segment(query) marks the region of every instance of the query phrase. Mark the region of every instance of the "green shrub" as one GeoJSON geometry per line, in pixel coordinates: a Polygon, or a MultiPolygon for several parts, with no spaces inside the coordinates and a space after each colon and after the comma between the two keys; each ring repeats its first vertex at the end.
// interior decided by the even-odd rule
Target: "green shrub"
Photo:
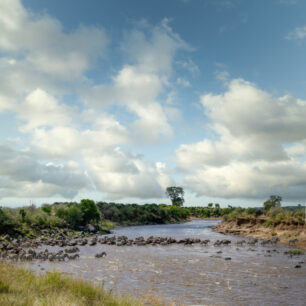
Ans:
{"type": "Polygon", "coordinates": [[[98,209],[97,206],[93,200],[86,199],[82,199],[80,203],[80,208],[83,215],[83,223],[86,224],[93,222],[97,222],[99,221],[101,217],[98,209]]]}
{"type": "Polygon", "coordinates": [[[274,224],[272,220],[268,220],[264,222],[263,226],[266,227],[270,227],[274,225],[272,224],[274,224]]]}
{"type": "Polygon", "coordinates": [[[300,250],[295,249],[295,250],[292,251],[292,254],[297,255],[304,255],[304,252],[300,250]]]}
{"type": "Polygon", "coordinates": [[[51,215],[52,209],[50,206],[44,206],[41,208],[43,212],[48,213],[46,214],[51,215]]]}
{"type": "Polygon", "coordinates": [[[72,228],[76,229],[78,225],[82,224],[83,220],[83,214],[79,206],[75,205],[74,205],[70,207],[66,210],[65,220],[72,228]]]}

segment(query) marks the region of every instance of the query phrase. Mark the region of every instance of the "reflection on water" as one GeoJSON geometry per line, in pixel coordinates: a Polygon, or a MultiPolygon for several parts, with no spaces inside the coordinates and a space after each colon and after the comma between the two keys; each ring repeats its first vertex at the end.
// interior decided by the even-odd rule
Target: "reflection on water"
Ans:
{"type": "MultiPolygon", "coordinates": [[[[204,239],[209,239],[213,242],[218,239],[229,239],[233,241],[231,246],[214,247],[212,243],[207,246],[197,245],[187,246],[177,244],[166,246],[119,246],[101,245],[79,247],[81,256],[79,260],[65,263],[43,262],[29,263],[28,265],[35,269],[43,269],[50,271],[55,269],[96,282],[104,282],[106,287],[123,292],[139,294],[147,292],[151,292],[172,300],[187,304],[224,305],[305,305],[306,295],[305,264],[299,269],[293,268],[297,263],[306,260],[305,256],[291,258],[282,253],[288,248],[280,246],[267,247],[255,246],[236,247],[235,242],[241,238],[214,233],[209,227],[219,222],[214,220],[194,220],[187,223],[179,224],[129,227],[116,229],[114,235],[125,235],[132,238],[139,236],[170,236],[176,238],[190,237],[204,239]],[[107,251],[107,257],[97,260],[93,255],[102,251],[107,251]],[[224,259],[229,256],[231,260],[224,259]]],[[[47,247],[51,252],[59,247],[47,247]]]]}

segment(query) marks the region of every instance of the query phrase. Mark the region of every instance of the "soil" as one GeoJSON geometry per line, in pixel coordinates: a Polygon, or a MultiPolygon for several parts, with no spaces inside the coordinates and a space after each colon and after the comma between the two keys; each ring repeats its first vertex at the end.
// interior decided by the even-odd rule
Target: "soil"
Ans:
{"type": "Polygon", "coordinates": [[[232,234],[241,236],[246,237],[254,237],[264,239],[270,239],[274,236],[279,238],[281,244],[301,249],[306,250],[306,225],[297,225],[291,224],[281,223],[276,226],[267,227],[264,225],[267,220],[266,218],[237,218],[237,219],[228,221],[224,221],[219,224],[213,228],[217,232],[228,234],[232,234]],[[296,240],[296,242],[292,243],[292,240],[296,240]],[[288,242],[291,240],[291,243],[288,242]]]}

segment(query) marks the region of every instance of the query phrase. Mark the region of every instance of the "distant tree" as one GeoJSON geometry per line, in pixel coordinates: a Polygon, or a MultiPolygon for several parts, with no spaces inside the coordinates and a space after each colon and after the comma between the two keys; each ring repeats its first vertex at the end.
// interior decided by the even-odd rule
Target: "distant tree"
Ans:
{"type": "Polygon", "coordinates": [[[24,209],[20,209],[19,212],[20,216],[21,214],[22,222],[26,221],[25,220],[26,214],[26,212],[24,209]]]}
{"type": "Polygon", "coordinates": [[[269,199],[266,201],[265,201],[263,205],[264,205],[264,209],[267,211],[271,209],[272,208],[276,207],[280,207],[281,205],[282,197],[277,195],[271,195],[269,199]]]}
{"type": "Polygon", "coordinates": [[[46,205],[46,206],[41,207],[42,211],[43,211],[49,215],[51,215],[52,209],[51,207],[46,205]]]}
{"type": "Polygon", "coordinates": [[[213,203],[209,203],[208,206],[210,208],[212,208],[213,207],[213,203]]]}
{"type": "Polygon", "coordinates": [[[100,214],[97,206],[93,200],[86,199],[82,199],[80,203],[80,207],[83,217],[83,223],[86,224],[90,223],[90,222],[94,221],[96,222],[100,220],[100,214]]]}
{"type": "Polygon", "coordinates": [[[71,205],[67,210],[65,217],[65,219],[69,225],[73,228],[77,228],[78,225],[82,223],[83,217],[82,211],[81,210],[78,205],[71,205]]]}
{"type": "Polygon", "coordinates": [[[173,186],[171,187],[167,187],[166,191],[166,195],[171,199],[172,203],[172,205],[179,206],[183,206],[184,200],[184,191],[182,187],[177,187],[173,186]]]}
{"type": "Polygon", "coordinates": [[[220,204],[219,203],[215,203],[215,208],[220,208],[220,204]]]}

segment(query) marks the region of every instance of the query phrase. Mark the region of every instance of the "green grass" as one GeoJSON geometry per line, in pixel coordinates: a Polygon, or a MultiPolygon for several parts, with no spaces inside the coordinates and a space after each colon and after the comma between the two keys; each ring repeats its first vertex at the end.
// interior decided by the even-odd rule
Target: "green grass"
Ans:
{"type": "Polygon", "coordinates": [[[295,250],[292,251],[292,254],[295,255],[304,255],[304,252],[300,250],[295,249],[295,250]]]}
{"type": "Polygon", "coordinates": [[[85,305],[127,306],[138,305],[165,305],[159,299],[150,297],[150,301],[146,300],[139,301],[130,297],[122,297],[116,296],[105,290],[102,286],[69,277],[59,273],[55,272],[37,275],[30,271],[11,265],[0,262],[0,306],[17,305],[38,305],[63,306],[74,305],[78,306],[85,305]]]}

